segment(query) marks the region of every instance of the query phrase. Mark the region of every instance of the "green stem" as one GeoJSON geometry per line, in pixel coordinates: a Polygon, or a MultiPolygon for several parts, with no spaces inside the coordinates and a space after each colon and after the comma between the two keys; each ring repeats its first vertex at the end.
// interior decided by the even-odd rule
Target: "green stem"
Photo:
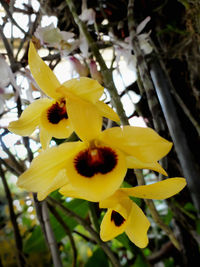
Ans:
{"type": "Polygon", "coordinates": [[[93,225],[95,229],[98,233],[100,232],[100,228],[97,216],[95,207],[95,203],[91,202],[89,202],[89,209],[90,207],[89,214],[91,222],[93,225]]]}

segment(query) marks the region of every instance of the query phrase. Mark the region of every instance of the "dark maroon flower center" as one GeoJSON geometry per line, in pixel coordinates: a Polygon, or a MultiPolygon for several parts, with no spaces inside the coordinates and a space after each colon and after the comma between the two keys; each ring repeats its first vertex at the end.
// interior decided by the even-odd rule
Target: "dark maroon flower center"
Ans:
{"type": "Polygon", "coordinates": [[[108,147],[96,147],[98,148],[87,149],[83,151],[82,151],[76,156],[74,161],[75,167],[78,173],[81,175],[89,178],[93,176],[98,173],[105,174],[106,174],[113,170],[114,168],[117,164],[117,155],[115,151],[108,147]]]}
{"type": "Polygon", "coordinates": [[[57,102],[50,107],[47,112],[47,117],[50,123],[54,124],[58,124],[61,120],[65,118],[66,120],[68,117],[66,110],[65,100],[61,100],[63,101],[57,102]]]}
{"type": "Polygon", "coordinates": [[[122,216],[117,212],[113,210],[111,214],[111,221],[113,221],[115,225],[119,227],[120,226],[124,223],[125,220],[123,216],[122,216]]]}

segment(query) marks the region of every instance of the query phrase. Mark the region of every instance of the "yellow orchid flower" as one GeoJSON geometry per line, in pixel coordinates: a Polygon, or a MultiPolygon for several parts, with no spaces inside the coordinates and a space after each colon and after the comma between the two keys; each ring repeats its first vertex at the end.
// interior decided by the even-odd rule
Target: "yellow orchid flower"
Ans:
{"type": "MultiPolygon", "coordinates": [[[[104,116],[115,121],[119,121],[118,115],[108,106],[99,100],[99,99],[103,93],[104,88],[96,81],[90,78],[82,77],[79,79],[73,79],[61,84],[60,83],[52,71],[39,56],[36,51],[32,42],[30,43],[28,59],[31,72],[38,85],[49,98],[43,98],[35,101],[25,109],[18,120],[10,123],[8,129],[17,134],[24,136],[29,136],[38,126],[40,129],[40,140],[43,148],[45,149],[48,145],[52,137],[59,138],[66,138],[73,132],[74,128],[70,114],[72,114],[77,111],[75,110],[79,104],[79,98],[82,104],[87,110],[87,105],[92,107],[93,112],[95,113],[99,120],[104,116]]],[[[88,120],[92,123],[91,117],[89,116],[85,118],[83,118],[85,124],[88,120]]]]}
{"type": "Polygon", "coordinates": [[[150,226],[150,223],[147,218],[143,212],[128,196],[132,196],[140,198],[155,199],[165,199],[170,197],[176,194],[182,190],[185,186],[186,182],[184,178],[170,178],[159,182],[148,185],[134,187],[132,188],[122,188],[118,190],[110,197],[104,200],[99,203],[100,208],[106,208],[108,209],[102,221],[100,231],[100,236],[103,241],[108,241],[125,232],[131,241],[137,246],[141,248],[146,247],[148,243],[148,239],[147,232],[150,226]]]}
{"type": "Polygon", "coordinates": [[[156,132],[149,128],[136,127],[126,126],[122,128],[115,127],[101,132],[101,120],[97,120],[96,113],[92,111],[93,107],[92,105],[89,110],[82,107],[77,113],[72,114],[72,121],[80,120],[77,128],[78,133],[82,141],[61,144],[57,147],[50,148],[43,152],[36,158],[33,161],[29,169],[19,177],[18,184],[19,186],[31,191],[38,192],[39,201],[43,199],[51,192],[60,188],[60,193],[67,196],[72,197],[83,198],[90,201],[98,202],[113,194],[120,186],[126,174],[127,168],[147,168],[158,171],[164,174],[167,174],[157,162],[161,158],[167,154],[171,148],[171,143],[159,136],[156,132]],[[94,124],[87,125],[81,120],[82,116],[85,117],[87,112],[94,124]]]}

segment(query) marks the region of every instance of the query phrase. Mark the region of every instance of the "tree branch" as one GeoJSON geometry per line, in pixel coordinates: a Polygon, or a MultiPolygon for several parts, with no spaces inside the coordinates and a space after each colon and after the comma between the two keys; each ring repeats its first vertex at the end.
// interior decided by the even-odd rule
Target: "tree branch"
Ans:
{"type": "Polygon", "coordinates": [[[50,249],[53,262],[54,266],[58,267],[62,267],[63,266],[61,260],[59,253],[59,252],[56,240],[53,232],[52,229],[50,222],[47,205],[46,201],[42,201],[42,212],[43,218],[46,234],[47,239],[48,243],[50,249]]]}
{"type": "Polygon", "coordinates": [[[47,203],[48,205],[48,207],[50,211],[61,225],[65,231],[69,238],[71,245],[73,253],[73,260],[72,267],[76,267],[77,259],[77,251],[74,239],[71,231],[64,221],[60,215],[57,211],[51,204],[47,203]]]}

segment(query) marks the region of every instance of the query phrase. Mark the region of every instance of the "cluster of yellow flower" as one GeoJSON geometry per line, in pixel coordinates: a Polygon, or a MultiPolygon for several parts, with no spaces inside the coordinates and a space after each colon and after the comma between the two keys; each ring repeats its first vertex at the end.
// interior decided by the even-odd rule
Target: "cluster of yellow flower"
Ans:
{"type": "Polygon", "coordinates": [[[19,177],[17,184],[21,188],[38,193],[38,199],[43,200],[48,194],[57,189],[65,196],[85,199],[89,201],[99,202],[100,208],[108,209],[102,221],[100,233],[102,240],[106,241],[111,239],[125,231],[131,241],[141,248],[148,244],[147,231],[150,225],[148,220],[140,208],[131,200],[128,196],[151,199],[165,199],[179,192],[186,184],[185,178],[171,178],[154,184],[127,188],[120,188],[128,168],[141,169],[151,169],[164,175],[168,175],[158,162],[158,161],[170,151],[172,144],[158,135],[153,129],[127,126],[110,128],[102,131],[102,117],[108,118],[119,123],[119,117],[109,106],[99,100],[103,93],[104,88],[96,81],[88,78],[73,79],[60,84],[53,72],[42,60],[37,53],[32,43],[30,43],[29,54],[29,64],[31,72],[38,85],[48,97],[36,100],[25,109],[18,120],[10,123],[8,130],[23,136],[30,135],[38,126],[40,130],[40,140],[43,150],[32,162],[30,168],[19,177]],[[81,141],[63,143],[58,146],[49,148],[49,144],[52,137],[59,138],[67,138],[74,130],[81,141]]]}

